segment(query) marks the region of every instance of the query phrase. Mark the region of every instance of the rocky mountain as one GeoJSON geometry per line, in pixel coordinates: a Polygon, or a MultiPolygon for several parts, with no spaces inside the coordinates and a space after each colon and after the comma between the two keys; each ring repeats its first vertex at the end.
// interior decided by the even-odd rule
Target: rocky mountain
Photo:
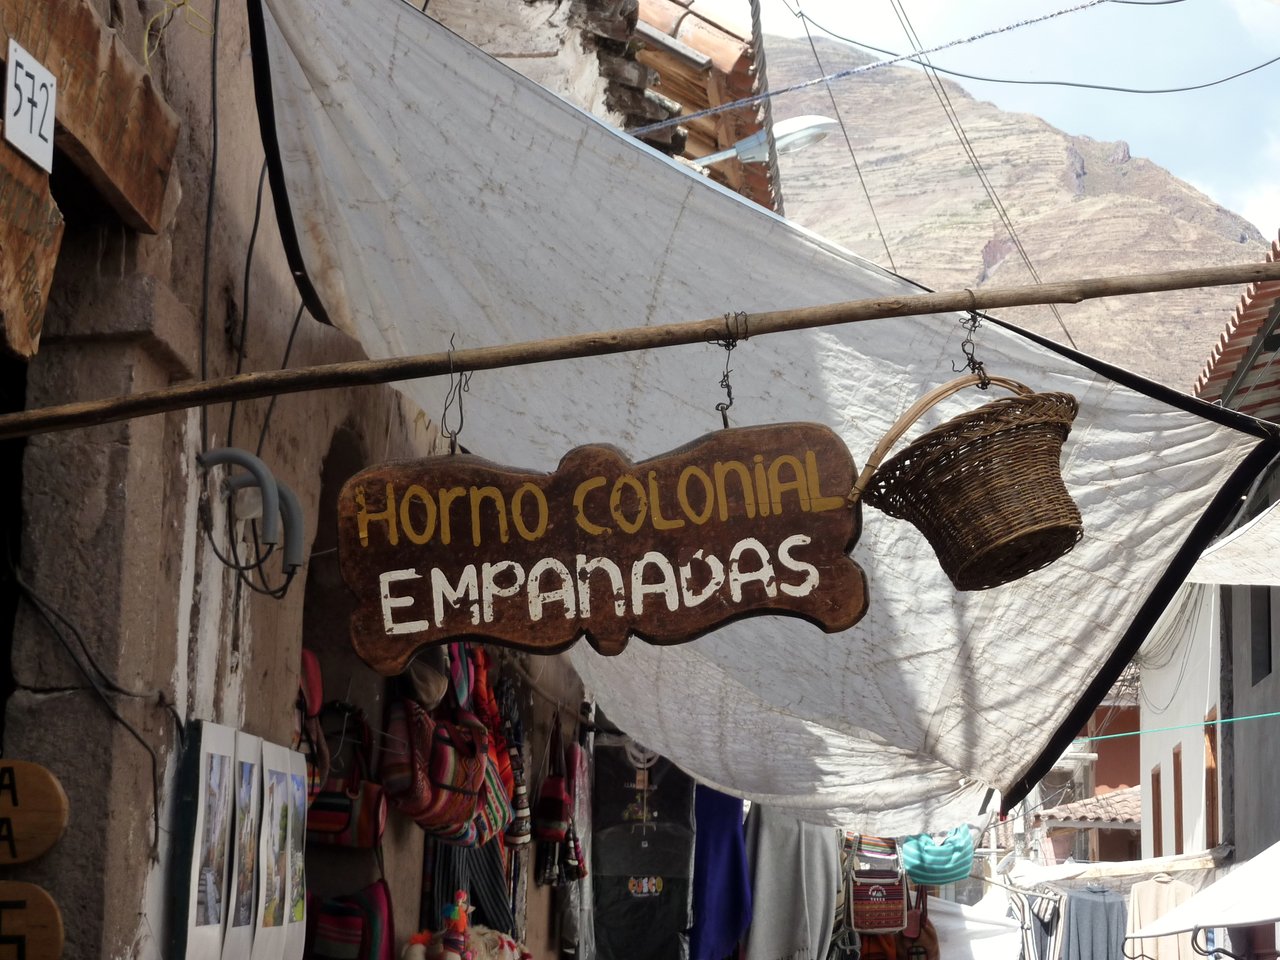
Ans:
{"type": "MultiPolygon", "coordinates": [[[[945,93],[1043,282],[1262,260],[1268,244],[1253,226],[1147,159],[1132,156],[1125,142],[1101,142],[1063,132],[1034,116],[1003,111],[944,79],[945,93]]],[[[831,85],[897,272],[937,290],[989,285],[1010,286],[1034,282],[982,186],[928,80],[915,68],[889,67],[845,79],[831,85]]],[[[1237,302],[1240,287],[1220,287],[1108,299],[1058,307],[1062,320],[1081,350],[1188,392],[1237,302]]],[[[883,266],[890,264],[842,135],[780,159],[786,215],[883,266]]],[[[871,58],[845,43],[815,38],[823,69],[819,72],[807,40],[770,37],[767,42],[769,85],[774,89],[869,62],[871,58]]],[[[774,119],[803,114],[833,115],[825,85],[780,96],[774,103],[774,119]]],[[[1063,331],[1047,306],[995,310],[1000,317],[1065,343],[1063,331]]]]}

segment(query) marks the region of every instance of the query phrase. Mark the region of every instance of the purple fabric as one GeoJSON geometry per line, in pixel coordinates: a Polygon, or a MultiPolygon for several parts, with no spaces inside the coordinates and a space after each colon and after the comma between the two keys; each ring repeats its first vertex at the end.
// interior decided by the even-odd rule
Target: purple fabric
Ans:
{"type": "Polygon", "coordinates": [[[732,955],[750,924],[752,915],[751,888],[743,828],[743,801],[698,784],[695,794],[695,853],[692,896],[694,920],[690,933],[691,960],[721,960],[732,955]]]}

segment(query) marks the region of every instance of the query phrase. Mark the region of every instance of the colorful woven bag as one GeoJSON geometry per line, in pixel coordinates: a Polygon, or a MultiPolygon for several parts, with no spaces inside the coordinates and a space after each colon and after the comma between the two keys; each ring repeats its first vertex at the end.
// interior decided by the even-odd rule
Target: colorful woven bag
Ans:
{"type": "Polygon", "coordinates": [[[484,727],[471,715],[459,710],[460,723],[433,719],[415,701],[402,699],[393,702],[389,709],[387,736],[392,745],[383,751],[381,770],[383,785],[391,802],[421,826],[432,831],[447,834],[463,834],[476,815],[488,757],[488,738],[484,727]]]}
{"type": "Polygon", "coordinates": [[[387,804],[382,785],[368,778],[372,740],[370,729],[360,708],[334,701],[325,707],[325,713],[343,713],[343,728],[356,739],[345,776],[329,777],[313,801],[307,815],[307,840],[311,842],[366,849],[379,846],[387,818],[387,804]]]}
{"type": "Polygon", "coordinates": [[[385,880],[379,879],[358,893],[326,900],[307,911],[311,920],[306,953],[307,960],[394,960],[395,935],[389,887],[385,880]]]}
{"type": "Polygon", "coordinates": [[[430,801],[430,787],[426,763],[414,763],[419,756],[413,745],[423,738],[429,743],[434,731],[434,724],[426,710],[412,700],[396,699],[388,706],[385,738],[387,745],[381,752],[379,759],[379,775],[389,801],[404,812],[423,807],[430,801]]]}
{"type": "MultiPolygon", "coordinates": [[[[853,929],[860,933],[895,933],[904,929],[907,922],[907,895],[905,877],[896,860],[886,860],[871,853],[869,857],[894,866],[870,868],[861,867],[860,862],[869,858],[863,852],[864,842],[860,836],[854,850],[847,862],[851,876],[847,886],[852,904],[853,929]]],[[[894,841],[881,838],[867,838],[873,842],[867,846],[875,848],[894,841]]]]}
{"type": "MultiPolygon", "coordinates": [[[[512,820],[513,810],[511,798],[501,772],[501,760],[495,744],[491,744],[486,764],[485,777],[476,817],[474,822],[477,830],[476,843],[483,844],[496,837],[501,837],[512,820]]],[[[502,755],[507,754],[504,748],[502,755]]]]}
{"type": "Polygon", "coordinates": [[[539,789],[539,793],[532,812],[534,838],[540,841],[563,842],[567,835],[572,813],[572,802],[568,787],[565,756],[559,714],[555,713],[553,721],[549,748],[550,756],[550,769],[539,789]]]}

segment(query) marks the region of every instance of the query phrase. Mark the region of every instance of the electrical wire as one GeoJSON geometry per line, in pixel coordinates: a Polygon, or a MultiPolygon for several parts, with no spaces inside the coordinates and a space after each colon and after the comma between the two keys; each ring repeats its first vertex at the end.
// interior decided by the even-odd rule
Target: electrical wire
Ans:
{"type": "MultiPolygon", "coordinates": [[[[238,340],[235,373],[240,374],[243,369],[250,312],[251,270],[256,240],[260,224],[267,171],[267,162],[264,157],[257,187],[254,216],[248,243],[243,275],[242,298],[242,313],[238,340]]],[[[230,447],[234,446],[233,438],[238,401],[232,401],[229,411],[226,446],[230,447]]]]}
{"type": "Polygon", "coordinates": [[[1147,734],[1168,732],[1237,723],[1243,721],[1274,718],[1280,717],[1280,711],[1270,711],[1262,713],[1219,719],[1213,719],[1158,728],[1153,728],[1099,736],[1078,738],[1085,741],[1093,741],[1117,739],[1147,734]]]}
{"type": "MultiPolygon", "coordinates": [[[[1186,86],[1163,88],[1133,88],[1111,85],[1059,80],[1037,80],[993,77],[971,74],[929,63],[929,68],[938,73],[975,81],[1009,85],[1054,86],[1143,95],[1159,95],[1194,91],[1205,89],[1231,81],[1263,69],[1280,61],[1280,56],[1271,59],[1233,74],[1210,81],[1186,86]]],[[[860,41],[839,33],[820,23],[813,18],[797,10],[792,10],[792,15],[804,20],[832,38],[885,56],[902,58],[903,62],[911,63],[924,67],[924,63],[910,55],[904,55],[860,41]]],[[[1137,0],[1110,0],[1110,2],[1137,2],[1137,0]]],[[[1184,0],[1165,0],[1165,2],[1184,2],[1184,0]]],[[[1150,3],[1139,3],[1136,5],[1157,5],[1150,3]]]]}
{"type": "MultiPolygon", "coordinates": [[[[863,175],[845,123],[829,82],[825,87],[836,119],[839,124],[852,162],[877,231],[881,240],[891,269],[897,274],[897,269],[863,175]]],[[[825,73],[821,60],[808,25],[808,21],[801,10],[800,16],[819,73],[825,73]]]]}
{"type": "MultiPolygon", "coordinates": [[[[281,371],[287,368],[289,359],[305,308],[305,304],[301,302],[295,315],[292,326],[286,345],[280,367],[281,371]]],[[[263,421],[256,447],[255,454],[260,457],[262,453],[271,420],[279,394],[272,394],[263,421]]]]}
{"type": "Polygon", "coordinates": [[[160,780],[158,755],[152,746],[132,724],[121,715],[109,698],[108,691],[124,696],[152,701],[166,708],[174,719],[180,744],[185,743],[185,729],[176,709],[162,691],[138,692],[123,687],[110,677],[92,655],[82,634],[72,622],[39,596],[17,571],[10,558],[10,573],[21,593],[62,646],[70,659],[89,685],[87,689],[92,690],[110,716],[126,730],[146,751],[150,757],[153,795],[153,843],[151,853],[153,860],[159,857],[160,827],[160,780]],[[58,625],[58,621],[64,624],[77,640],[84,657],[93,668],[93,673],[77,654],[58,625]]]}
{"type": "MultiPolygon", "coordinates": [[[[211,250],[214,220],[218,155],[219,150],[218,97],[218,55],[220,0],[214,0],[212,15],[210,40],[211,56],[210,80],[211,138],[205,217],[204,248],[202,262],[201,303],[199,322],[199,364],[201,381],[208,378],[208,330],[211,262],[211,250]]],[[[208,406],[202,405],[200,409],[201,449],[208,449],[208,406]]]]}
{"type": "MultiPolygon", "coordinates": [[[[967,158],[1020,257],[1036,284],[1042,284],[1042,279],[1033,264],[1014,225],[1013,220],[985,169],[962,123],[943,82],[932,71],[932,65],[926,54],[920,53],[926,76],[967,158]]],[[[917,51],[921,50],[922,44],[906,11],[900,0],[889,0],[912,48],[917,51]]],[[[1073,348],[1077,346],[1056,305],[1050,304],[1050,309],[1064,335],[1073,348]]]]}
{"type": "MultiPolygon", "coordinates": [[[[766,100],[821,84],[863,74],[908,60],[909,56],[898,56],[853,68],[731,101],[691,113],[676,116],[628,131],[632,136],[641,137],[695,120],[755,105],[766,100]]],[[[1086,0],[1082,3],[1039,16],[1022,20],[966,37],[953,40],[918,52],[917,56],[935,53],[1039,23],[1098,6],[1112,0],[1086,0]]]]}

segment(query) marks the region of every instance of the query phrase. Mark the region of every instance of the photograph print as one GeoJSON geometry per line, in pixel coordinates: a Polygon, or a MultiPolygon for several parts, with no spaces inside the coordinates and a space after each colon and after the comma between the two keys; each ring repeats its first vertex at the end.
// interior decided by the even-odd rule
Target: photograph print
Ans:
{"type": "Polygon", "coordinates": [[[207,763],[202,814],[203,826],[198,867],[195,926],[207,926],[223,923],[223,890],[226,871],[230,820],[231,756],[210,752],[205,759],[207,763]]]}

